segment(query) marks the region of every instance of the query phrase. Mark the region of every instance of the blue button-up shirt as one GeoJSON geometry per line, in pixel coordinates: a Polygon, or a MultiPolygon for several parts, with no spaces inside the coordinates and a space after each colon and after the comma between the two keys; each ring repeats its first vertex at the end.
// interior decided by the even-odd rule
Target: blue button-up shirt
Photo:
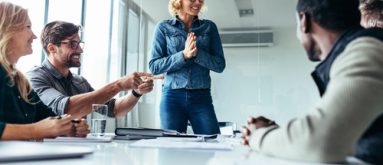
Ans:
{"type": "Polygon", "coordinates": [[[209,89],[211,85],[210,70],[219,73],[223,72],[225,65],[225,60],[222,46],[216,24],[209,20],[201,20],[196,17],[193,21],[190,32],[194,32],[197,38],[196,40],[197,48],[197,54],[195,58],[185,60],[183,57],[183,52],[188,33],[184,31],[185,26],[184,23],[177,18],[162,21],[156,26],[153,38],[152,57],[149,63],[149,68],[153,74],[164,74],[165,78],[164,83],[164,87],[170,89],[209,89]]]}

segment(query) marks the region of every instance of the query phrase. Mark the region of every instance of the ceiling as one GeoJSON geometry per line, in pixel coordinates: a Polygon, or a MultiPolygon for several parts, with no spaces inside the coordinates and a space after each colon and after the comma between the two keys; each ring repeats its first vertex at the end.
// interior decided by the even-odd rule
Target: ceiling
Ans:
{"type": "MultiPolygon", "coordinates": [[[[274,28],[279,27],[295,27],[295,10],[296,0],[246,0],[251,1],[252,7],[254,11],[254,15],[240,18],[239,13],[235,0],[205,0],[208,10],[204,12],[201,16],[201,18],[209,19],[214,21],[219,28],[240,28],[263,27],[265,26],[274,28]]],[[[156,21],[167,19],[171,17],[168,11],[167,6],[169,0],[134,0],[137,4],[141,4],[142,8],[156,21]]],[[[241,1],[243,0],[236,0],[241,1]]]]}

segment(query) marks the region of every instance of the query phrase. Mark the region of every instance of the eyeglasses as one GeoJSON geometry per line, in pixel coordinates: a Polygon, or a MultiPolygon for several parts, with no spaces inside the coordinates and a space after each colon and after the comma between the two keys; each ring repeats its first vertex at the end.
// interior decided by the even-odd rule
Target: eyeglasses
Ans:
{"type": "Polygon", "coordinates": [[[71,40],[69,41],[61,41],[60,44],[68,44],[72,50],[78,50],[76,49],[80,46],[81,49],[85,48],[84,47],[84,42],[80,41],[81,42],[77,41],[71,40]]]}

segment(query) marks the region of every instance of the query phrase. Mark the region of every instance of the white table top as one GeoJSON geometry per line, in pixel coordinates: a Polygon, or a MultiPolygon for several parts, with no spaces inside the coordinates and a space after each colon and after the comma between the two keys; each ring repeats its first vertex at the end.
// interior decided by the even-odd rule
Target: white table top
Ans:
{"type": "MultiPolygon", "coordinates": [[[[306,163],[290,161],[265,156],[252,152],[247,148],[238,144],[232,151],[199,150],[177,149],[155,148],[142,148],[130,147],[129,144],[135,141],[129,141],[115,140],[108,143],[81,143],[77,142],[67,143],[57,143],[61,145],[82,146],[90,147],[94,149],[94,153],[80,158],[61,159],[37,161],[18,162],[10,163],[14,165],[24,164],[33,165],[102,165],[180,165],[202,165],[206,164],[211,165],[258,164],[279,164],[288,165],[292,164],[303,165],[320,165],[313,163],[306,163]]],[[[361,164],[359,163],[355,162],[351,164],[361,164]]]]}

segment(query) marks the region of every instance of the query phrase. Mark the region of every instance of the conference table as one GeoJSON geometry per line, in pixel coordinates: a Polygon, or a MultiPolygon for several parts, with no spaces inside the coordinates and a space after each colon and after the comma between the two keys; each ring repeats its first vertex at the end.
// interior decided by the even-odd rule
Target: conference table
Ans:
{"type": "MultiPolygon", "coordinates": [[[[275,158],[256,153],[250,150],[248,147],[240,145],[238,139],[227,141],[219,141],[222,143],[229,143],[233,146],[232,150],[197,149],[168,148],[134,147],[131,144],[138,141],[124,140],[113,140],[110,142],[98,142],[94,143],[86,142],[71,142],[57,143],[57,145],[65,145],[89,147],[93,149],[94,153],[77,158],[56,159],[50,160],[15,162],[9,164],[16,165],[22,164],[35,165],[241,165],[239,164],[248,165],[253,164],[258,165],[262,164],[273,165],[323,165],[325,164],[303,162],[299,162],[275,158]]],[[[364,163],[352,158],[348,160],[348,164],[362,164],[364,163]]]]}

